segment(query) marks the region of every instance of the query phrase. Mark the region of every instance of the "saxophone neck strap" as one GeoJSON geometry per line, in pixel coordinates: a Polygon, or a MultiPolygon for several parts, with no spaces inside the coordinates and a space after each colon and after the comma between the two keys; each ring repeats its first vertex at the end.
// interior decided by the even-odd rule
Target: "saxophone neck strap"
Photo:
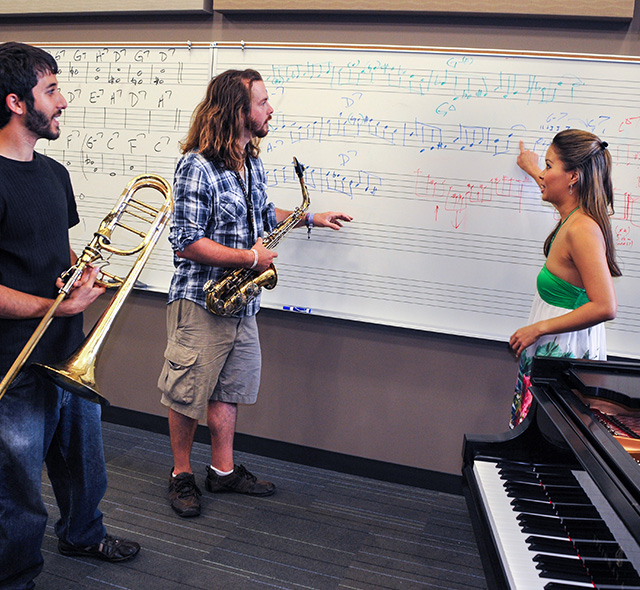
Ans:
{"type": "Polygon", "coordinates": [[[247,220],[250,234],[252,237],[252,245],[256,241],[258,236],[256,234],[254,219],[255,219],[252,192],[252,186],[251,163],[248,155],[245,160],[245,167],[247,183],[245,183],[238,171],[233,171],[242,190],[245,200],[247,212],[247,220]]]}

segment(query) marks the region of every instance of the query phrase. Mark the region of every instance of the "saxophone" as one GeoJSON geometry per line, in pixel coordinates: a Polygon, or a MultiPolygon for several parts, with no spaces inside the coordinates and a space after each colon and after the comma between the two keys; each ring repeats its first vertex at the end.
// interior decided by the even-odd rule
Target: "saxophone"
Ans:
{"type": "MultiPolygon", "coordinates": [[[[278,278],[275,266],[271,264],[269,268],[262,272],[244,268],[234,269],[227,272],[216,282],[210,280],[204,285],[203,290],[206,294],[206,305],[208,310],[215,315],[228,317],[238,313],[242,309],[259,294],[262,288],[270,290],[276,286],[278,278]]],[[[263,240],[263,245],[268,249],[274,249],[289,231],[295,227],[304,216],[310,204],[309,196],[303,177],[304,168],[294,156],[294,167],[300,183],[303,198],[302,203],[263,240]]]]}

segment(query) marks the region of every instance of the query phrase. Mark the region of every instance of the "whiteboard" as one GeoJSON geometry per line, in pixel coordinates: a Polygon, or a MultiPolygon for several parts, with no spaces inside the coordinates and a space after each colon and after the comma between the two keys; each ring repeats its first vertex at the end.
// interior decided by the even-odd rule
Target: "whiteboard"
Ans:
{"type": "MultiPolygon", "coordinates": [[[[144,172],[158,173],[171,181],[179,155],[178,142],[186,136],[191,114],[212,75],[230,68],[254,68],[262,73],[274,110],[270,133],[261,143],[270,197],[278,207],[291,209],[301,202],[300,187],[291,162],[294,155],[305,165],[312,211],[340,210],[352,214],[355,220],[340,232],[295,230],[278,246],[278,287],[262,294],[264,307],[502,341],[526,322],[535,289],[535,278],[543,262],[542,243],[557,221],[553,208],[541,202],[538,186],[515,165],[520,140],[543,156],[555,133],[570,126],[590,130],[608,142],[614,163],[615,213],[612,223],[623,277],[615,280],[619,304],[617,319],[607,325],[610,355],[640,358],[639,269],[639,212],[640,106],[640,62],[634,58],[505,53],[490,51],[389,47],[272,45],[216,42],[208,45],[158,46],[43,46],[57,58],[62,70],[57,79],[70,104],[62,120],[62,135],[57,141],[38,144],[40,150],[64,163],[71,172],[82,221],[72,236],[73,248],[80,251],[130,178],[144,172]]],[[[167,291],[173,268],[168,241],[162,238],[140,278],[149,290],[167,291]]],[[[114,269],[124,262],[111,259],[114,269]]]]}

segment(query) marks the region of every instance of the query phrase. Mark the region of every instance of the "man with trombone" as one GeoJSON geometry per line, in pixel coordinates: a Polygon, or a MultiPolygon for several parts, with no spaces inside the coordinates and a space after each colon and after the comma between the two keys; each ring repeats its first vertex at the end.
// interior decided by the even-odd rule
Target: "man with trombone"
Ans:
{"type": "MultiPolygon", "coordinates": [[[[41,548],[48,516],[41,495],[42,465],[45,461],[61,515],[55,526],[59,551],[65,555],[94,557],[111,562],[128,560],[139,552],[139,544],[107,535],[98,506],[106,490],[107,480],[100,424],[100,406],[67,392],[25,368],[0,394],[0,590],[20,590],[32,588],[43,563],[41,548]]],[[[10,42],[0,46],[0,377],[6,374],[43,317],[47,314],[64,283],[59,277],[77,260],[70,248],[68,230],[79,221],[68,171],[63,166],[34,150],[38,139],[56,140],[60,134],[59,118],[67,104],[57,85],[57,63],[47,52],[28,45],[10,42]]],[[[82,312],[105,291],[95,283],[98,269],[87,268],[55,311],[55,317],[33,351],[30,361],[55,362],[66,358],[83,341],[82,312]]]]}
{"type": "MultiPolygon", "coordinates": [[[[174,465],[169,478],[169,499],[171,507],[183,518],[200,515],[200,491],[192,471],[190,454],[199,418],[206,417],[211,437],[211,463],[206,469],[205,488],[211,492],[233,492],[257,496],[269,496],[276,491],[273,483],[260,480],[241,465],[234,464],[233,446],[238,404],[253,404],[257,398],[261,366],[261,355],[256,319],[260,304],[259,294],[245,299],[238,291],[232,295],[233,301],[218,301],[211,310],[204,290],[207,284],[218,285],[230,270],[243,269],[265,274],[278,254],[265,243],[283,227],[314,226],[339,230],[352,216],[338,212],[305,214],[303,207],[291,212],[278,209],[267,200],[265,171],[259,156],[258,140],[266,136],[273,111],[261,76],[256,70],[225,71],[210,81],[204,99],[195,111],[174,179],[174,213],[170,235],[176,267],[169,292],[167,317],[168,339],[164,364],[158,385],[163,394],[162,403],[167,406],[174,465]]],[[[247,286],[256,294],[255,283],[247,286]]]]}

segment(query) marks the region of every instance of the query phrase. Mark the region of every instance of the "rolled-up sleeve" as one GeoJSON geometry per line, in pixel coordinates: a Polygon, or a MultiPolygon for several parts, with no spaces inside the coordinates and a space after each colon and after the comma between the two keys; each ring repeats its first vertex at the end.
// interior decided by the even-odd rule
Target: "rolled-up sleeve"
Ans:
{"type": "Polygon", "coordinates": [[[206,169],[194,154],[189,154],[182,158],[178,165],[174,179],[174,209],[169,236],[169,240],[174,250],[182,251],[190,244],[206,236],[212,215],[215,219],[214,201],[212,193],[212,184],[206,169]]]}
{"type": "Polygon", "coordinates": [[[258,210],[262,210],[262,216],[263,232],[262,237],[271,233],[275,229],[277,222],[274,204],[268,201],[266,180],[266,176],[263,164],[260,159],[252,159],[252,168],[255,174],[254,189],[254,197],[258,210]]]}
{"type": "MultiPolygon", "coordinates": [[[[267,200],[263,166],[259,159],[255,159],[248,169],[254,210],[254,215],[250,217],[243,183],[237,173],[228,169],[222,161],[206,159],[198,151],[186,153],[179,162],[174,179],[174,210],[168,239],[174,251],[173,261],[175,268],[168,295],[169,302],[179,299],[188,299],[206,308],[206,296],[202,288],[209,281],[218,281],[228,269],[221,267],[216,267],[178,256],[175,252],[181,252],[191,244],[203,238],[211,240],[228,248],[249,249],[255,242],[255,235],[264,235],[264,230],[272,231],[276,224],[275,209],[267,200]]],[[[237,315],[244,316],[257,314],[261,298],[257,296],[237,315]]]]}
{"type": "Polygon", "coordinates": [[[263,213],[263,221],[265,229],[265,232],[267,235],[274,231],[277,224],[277,220],[275,211],[275,207],[273,203],[269,202],[266,206],[263,213]]]}

